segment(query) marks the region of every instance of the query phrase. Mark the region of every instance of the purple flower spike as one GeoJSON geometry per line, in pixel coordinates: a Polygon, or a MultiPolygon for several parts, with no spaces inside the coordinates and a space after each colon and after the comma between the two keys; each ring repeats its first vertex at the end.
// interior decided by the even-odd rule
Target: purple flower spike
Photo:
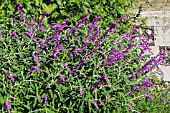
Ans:
{"type": "Polygon", "coordinates": [[[82,86],[80,86],[79,89],[80,94],[82,94],[82,86]]]}
{"type": "Polygon", "coordinates": [[[43,14],[39,21],[39,26],[40,26],[45,16],[46,16],[50,13],[47,12],[43,14]]]}
{"type": "Polygon", "coordinates": [[[54,28],[55,27],[59,27],[57,23],[54,22],[50,24],[50,27],[54,28]]]}
{"type": "Polygon", "coordinates": [[[109,25],[108,26],[113,28],[114,27],[118,24],[115,22],[109,22],[109,25]]]}
{"type": "Polygon", "coordinates": [[[57,93],[60,98],[60,92],[57,92],[57,93]]]}
{"type": "Polygon", "coordinates": [[[99,109],[99,108],[95,100],[92,100],[93,103],[96,108],[99,109]]]}
{"type": "Polygon", "coordinates": [[[34,52],[32,55],[32,59],[35,60],[38,65],[40,65],[39,61],[39,57],[34,55],[34,52]]]}
{"type": "Polygon", "coordinates": [[[10,76],[11,81],[14,83],[14,79],[13,75],[9,72],[7,72],[6,75],[10,76]]]}
{"type": "Polygon", "coordinates": [[[91,15],[92,14],[85,14],[82,19],[78,21],[78,22],[66,35],[67,38],[68,36],[68,35],[74,31],[74,30],[78,28],[78,26],[84,22],[87,17],[91,15]]]}
{"type": "Polygon", "coordinates": [[[8,111],[8,113],[11,113],[10,108],[10,104],[9,106],[8,100],[7,102],[5,99],[4,104],[8,111]]]}
{"type": "Polygon", "coordinates": [[[86,76],[86,74],[84,73],[82,73],[85,78],[86,76]]]}
{"type": "Polygon", "coordinates": [[[96,41],[96,37],[97,37],[100,31],[100,30],[97,29],[93,36],[90,38],[90,42],[91,41],[95,42],[96,41]]]}
{"type": "Polygon", "coordinates": [[[135,89],[135,91],[139,91],[140,89],[140,87],[138,85],[135,89]]]}
{"type": "Polygon", "coordinates": [[[99,99],[100,105],[102,105],[103,104],[101,99],[99,99]]]}
{"type": "Polygon", "coordinates": [[[122,53],[126,53],[127,54],[132,47],[135,46],[136,46],[136,44],[132,44],[128,46],[128,48],[122,53]]]}
{"type": "Polygon", "coordinates": [[[133,113],[133,109],[131,105],[129,103],[128,106],[131,112],[132,111],[133,113]]]}
{"type": "Polygon", "coordinates": [[[21,18],[20,19],[21,21],[24,17],[24,16],[21,9],[18,10],[18,11],[20,15],[21,18]]]}
{"type": "Polygon", "coordinates": [[[92,24],[89,25],[90,29],[88,31],[86,35],[86,38],[90,37],[89,36],[92,32],[92,31],[95,27],[97,23],[97,22],[100,18],[101,17],[96,17],[95,19],[94,17],[92,24]]]}
{"type": "Polygon", "coordinates": [[[153,85],[153,83],[152,82],[147,79],[149,78],[146,78],[144,82],[139,85],[142,86],[147,90],[147,85],[153,85]]]}
{"type": "Polygon", "coordinates": [[[152,100],[153,99],[151,95],[147,94],[144,94],[144,97],[149,98],[152,100]]]}
{"type": "Polygon", "coordinates": [[[52,86],[47,86],[46,89],[50,89],[51,87],[52,86]]]}
{"type": "Polygon", "coordinates": [[[11,36],[16,36],[14,37],[18,38],[18,36],[16,32],[14,31],[12,31],[11,34],[11,36]]]}
{"type": "Polygon", "coordinates": [[[37,41],[42,45],[46,44],[45,43],[45,41],[40,39],[40,40],[37,41]]]}
{"type": "Polygon", "coordinates": [[[17,54],[20,56],[18,57],[22,57],[22,54],[21,53],[17,54]]]}
{"type": "Polygon", "coordinates": [[[105,86],[113,89],[115,87],[110,84],[109,85],[105,85],[105,86]]]}
{"type": "Polygon", "coordinates": [[[36,96],[38,100],[39,102],[40,100],[40,95],[38,93],[36,96]]]}
{"type": "Polygon", "coordinates": [[[106,97],[109,98],[110,98],[110,96],[107,92],[106,97]]]}
{"type": "Polygon", "coordinates": [[[34,70],[36,70],[39,74],[40,72],[40,71],[37,66],[33,66],[29,69],[31,70],[27,73],[29,74],[34,70]]]}
{"type": "Polygon", "coordinates": [[[59,75],[62,79],[58,81],[58,84],[62,84],[60,83],[64,84],[65,82],[65,80],[64,75],[60,74],[59,75]]]}
{"type": "Polygon", "coordinates": [[[122,16],[115,22],[117,23],[121,21],[123,19],[129,16],[130,15],[126,14],[122,16]]]}
{"type": "Polygon", "coordinates": [[[21,11],[22,5],[19,3],[18,2],[15,6],[15,7],[12,18],[14,18],[14,14],[17,12],[19,12],[21,18],[20,19],[21,21],[24,17],[22,13],[22,9],[21,11]]]}
{"type": "Polygon", "coordinates": [[[48,104],[47,100],[47,96],[45,94],[43,100],[42,105],[48,104]]]}
{"type": "Polygon", "coordinates": [[[21,8],[22,6],[22,4],[18,3],[14,6],[17,7],[21,8]]]}

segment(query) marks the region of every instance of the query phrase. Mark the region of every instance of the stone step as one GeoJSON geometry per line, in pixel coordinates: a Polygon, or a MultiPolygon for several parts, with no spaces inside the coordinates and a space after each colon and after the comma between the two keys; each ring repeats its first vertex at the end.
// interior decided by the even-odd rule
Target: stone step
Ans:
{"type": "MultiPolygon", "coordinates": [[[[167,54],[166,52],[166,57],[165,61],[166,61],[168,66],[160,65],[159,68],[163,71],[164,75],[163,79],[166,81],[170,81],[170,6],[170,0],[163,0],[165,1],[157,0],[148,0],[149,4],[147,4],[143,2],[140,3],[140,6],[142,6],[142,10],[139,17],[146,18],[146,25],[153,28],[154,36],[154,46],[152,46],[152,51],[154,54],[155,55],[162,49],[169,48],[169,52],[167,54]],[[162,2],[159,2],[160,1],[162,2]]],[[[137,14],[139,9],[137,8],[135,9],[133,9],[129,10],[129,11],[137,14]]],[[[160,77],[159,75],[156,76],[160,77]]]]}
{"type": "MultiPolygon", "coordinates": [[[[150,27],[152,26],[154,29],[154,38],[155,46],[152,47],[152,51],[155,55],[159,52],[161,48],[170,48],[170,11],[142,11],[141,13],[141,17],[144,18],[146,18],[146,25],[150,27]]],[[[164,75],[164,80],[166,81],[170,81],[170,66],[166,66],[160,65],[162,66],[159,66],[162,71],[163,71],[164,75]]],[[[166,62],[167,60],[167,65],[168,65],[170,61],[169,61],[170,59],[167,59],[170,58],[170,54],[169,55],[167,52],[167,54],[166,58],[167,56],[166,62]],[[168,54],[169,56],[168,58],[168,54]]],[[[169,52],[170,53],[170,50],[169,52]]]]}

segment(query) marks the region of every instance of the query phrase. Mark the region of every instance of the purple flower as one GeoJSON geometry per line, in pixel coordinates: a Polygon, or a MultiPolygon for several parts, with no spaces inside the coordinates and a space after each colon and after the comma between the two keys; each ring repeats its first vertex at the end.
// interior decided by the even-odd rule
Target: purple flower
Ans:
{"type": "Polygon", "coordinates": [[[100,105],[102,105],[103,104],[101,99],[99,99],[100,105]]]}
{"type": "Polygon", "coordinates": [[[100,42],[104,40],[105,38],[106,37],[107,37],[109,32],[111,32],[115,26],[116,25],[117,25],[119,21],[126,17],[128,15],[125,15],[120,18],[115,22],[110,22],[107,29],[106,29],[104,34],[100,37],[98,41],[95,42],[95,45],[93,49],[91,50],[92,52],[100,46],[100,42]]]}
{"type": "Polygon", "coordinates": [[[132,44],[128,46],[128,48],[122,53],[128,53],[130,49],[134,46],[136,46],[136,44],[132,44]]]}
{"type": "Polygon", "coordinates": [[[40,27],[38,27],[35,31],[35,32],[39,32],[41,30],[46,30],[44,28],[40,27]]]}
{"type": "Polygon", "coordinates": [[[8,113],[11,113],[10,108],[10,104],[9,106],[8,100],[7,102],[5,99],[4,104],[8,111],[8,113]]]}
{"type": "Polygon", "coordinates": [[[21,21],[24,17],[24,16],[22,12],[21,8],[19,8],[18,11],[20,15],[21,18],[20,19],[21,21]]]}
{"type": "Polygon", "coordinates": [[[133,87],[135,85],[133,83],[129,85],[133,87]]]}
{"type": "Polygon", "coordinates": [[[147,79],[149,78],[146,78],[144,82],[139,85],[142,86],[146,89],[147,89],[147,85],[153,85],[153,83],[152,82],[147,79]]]}
{"type": "Polygon", "coordinates": [[[65,80],[64,75],[60,74],[59,75],[62,79],[58,81],[58,84],[62,84],[60,83],[64,84],[65,82],[65,80]]]}
{"type": "Polygon", "coordinates": [[[16,32],[14,31],[12,31],[11,34],[11,36],[16,36],[14,37],[18,38],[18,36],[16,32]]]}
{"type": "Polygon", "coordinates": [[[37,66],[33,66],[29,69],[31,70],[27,73],[29,74],[34,70],[36,70],[39,74],[40,72],[40,71],[37,66]]]}
{"type": "Polygon", "coordinates": [[[32,57],[32,59],[35,60],[38,65],[40,65],[38,56],[35,56],[33,52],[32,57]]]}
{"type": "Polygon", "coordinates": [[[134,34],[136,35],[132,35],[130,40],[128,41],[131,42],[132,42],[134,38],[141,38],[141,36],[139,35],[134,34]]]}
{"type": "Polygon", "coordinates": [[[114,88],[114,86],[110,84],[109,85],[105,85],[105,86],[110,88],[114,88]]]}
{"type": "Polygon", "coordinates": [[[78,41],[78,39],[74,37],[73,36],[72,40],[78,41]]]}
{"type": "Polygon", "coordinates": [[[96,25],[97,21],[101,18],[99,17],[95,17],[97,18],[94,18],[91,25],[89,25],[90,29],[87,31],[86,38],[90,37],[89,36],[92,32],[92,31],[96,25]]]}
{"type": "Polygon", "coordinates": [[[51,89],[55,89],[56,87],[56,85],[50,85],[52,86],[48,86],[47,85],[46,90],[51,89]]]}
{"type": "Polygon", "coordinates": [[[150,70],[150,71],[155,67],[157,62],[159,61],[154,58],[153,58],[147,62],[146,63],[145,65],[141,67],[138,71],[134,72],[132,75],[128,76],[128,79],[130,79],[137,76],[140,72],[142,72],[150,70]],[[148,65],[153,65],[152,68],[149,68],[148,65]],[[156,63],[155,64],[155,65],[152,64],[156,63]]]}
{"type": "Polygon", "coordinates": [[[97,37],[100,31],[100,30],[97,29],[93,36],[90,38],[90,42],[91,41],[95,42],[96,41],[96,37],[97,37]]]}
{"type": "Polygon", "coordinates": [[[123,19],[127,17],[128,16],[130,15],[126,14],[122,16],[117,20],[116,19],[116,24],[122,20],[123,19]]]}
{"type": "Polygon", "coordinates": [[[58,24],[57,24],[54,22],[50,24],[50,27],[54,28],[55,27],[59,27],[58,24]]]}
{"type": "Polygon", "coordinates": [[[14,6],[17,7],[21,8],[22,6],[22,4],[18,3],[14,6]]]}
{"type": "Polygon", "coordinates": [[[39,21],[38,25],[40,26],[45,16],[46,16],[50,13],[47,12],[43,14],[39,21]]]}
{"type": "Polygon", "coordinates": [[[36,25],[36,21],[34,15],[32,17],[32,25],[36,25]]]}
{"type": "Polygon", "coordinates": [[[57,92],[57,93],[60,98],[60,92],[57,92]]]}
{"type": "Polygon", "coordinates": [[[22,54],[21,53],[17,54],[20,56],[18,57],[22,57],[22,54]]]}
{"type": "Polygon", "coordinates": [[[14,84],[14,79],[13,75],[9,72],[7,72],[6,74],[8,77],[9,75],[11,80],[14,84]]]}
{"type": "Polygon", "coordinates": [[[68,36],[68,35],[74,31],[74,30],[78,28],[79,25],[83,23],[88,16],[92,14],[85,14],[82,19],[77,22],[79,23],[75,25],[70,31],[70,33],[69,31],[66,35],[67,38],[68,36]]]}
{"type": "Polygon", "coordinates": [[[19,3],[18,2],[15,6],[15,7],[12,18],[14,18],[14,14],[17,12],[19,12],[21,18],[20,19],[21,21],[24,17],[22,13],[22,9],[21,11],[22,5],[19,3]]]}
{"type": "Polygon", "coordinates": [[[79,86],[79,91],[81,95],[82,93],[82,86],[79,86]]]}
{"type": "Polygon", "coordinates": [[[109,94],[107,92],[106,97],[109,98],[110,98],[109,94]]]}
{"type": "Polygon", "coordinates": [[[140,90],[140,86],[137,86],[136,88],[127,93],[127,95],[131,94],[136,91],[139,91],[140,90]]]}
{"type": "Polygon", "coordinates": [[[135,91],[139,91],[140,90],[140,86],[137,86],[135,89],[135,91]]]}
{"type": "Polygon", "coordinates": [[[129,36],[133,35],[132,34],[135,30],[135,29],[139,27],[139,25],[135,25],[135,27],[134,25],[131,31],[130,29],[130,33],[129,36]]]}
{"type": "Polygon", "coordinates": [[[52,86],[47,86],[46,89],[50,89],[51,87],[52,86]]]}
{"type": "Polygon", "coordinates": [[[101,75],[103,76],[99,76],[101,82],[102,81],[105,79],[108,79],[106,75],[101,75]]]}
{"type": "Polygon", "coordinates": [[[99,108],[95,100],[92,100],[92,102],[97,109],[99,108]]]}
{"type": "Polygon", "coordinates": [[[36,96],[38,100],[39,102],[40,100],[40,95],[38,93],[36,96]]]}
{"type": "Polygon", "coordinates": [[[42,105],[48,104],[47,100],[47,96],[45,94],[42,102],[42,105]]]}
{"type": "Polygon", "coordinates": [[[82,73],[85,78],[86,76],[86,74],[84,73],[82,73]]]}
{"type": "Polygon", "coordinates": [[[103,81],[100,80],[94,84],[90,89],[90,90],[94,90],[96,88],[100,85],[103,84],[103,81]]]}
{"type": "Polygon", "coordinates": [[[170,104],[170,98],[166,103],[166,105],[170,104]]]}
{"type": "Polygon", "coordinates": [[[128,106],[131,112],[133,112],[133,109],[131,105],[129,103],[128,106]]]}
{"type": "Polygon", "coordinates": [[[40,39],[39,41],[38,39],[39,44],[40,42],[42,46],[43,45],[45,44],[45,41],[40,39]]]}
{"type": "Polygon", "coordinates": [[[144,97],[149,98],[152,100],[153,99],[151,95],[147,94],[144,94],[144,97]]]}
{"type": "Polygon", "coordinates": [[[109,22],[109,25],[107,25],[111,28],[113,28],[118,24],[116,22],[109,22]]]}

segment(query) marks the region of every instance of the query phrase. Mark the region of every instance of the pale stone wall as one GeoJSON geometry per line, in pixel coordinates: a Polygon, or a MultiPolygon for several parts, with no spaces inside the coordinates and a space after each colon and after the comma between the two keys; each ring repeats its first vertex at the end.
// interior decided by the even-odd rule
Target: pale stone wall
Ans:
{"type": "MultiPolygon", "coordinates": [[[[154,29],[154,36],[155,46],[152,47],[152,50],[155,55],[160,51],[160,48],[170,48],[170,0],[145,0],[145,2],[139,0],[139,6],[142,6],[142,11],[140,17],[145,18],[147,18],[146,23],[146,25],[150,27],[152,26],[154,29]]],[[[169,66],[162,66],[164,65],[159,66],[164,73],[164,80],[166,81],[170,81],[170,49],[166,56],[167,58],[165,59],[166,61],[169,66]]],[[[128,11],[132,12],[132,11],[137,13],[138,11],[138,7],[136,7],[136,8],[132,10],[132,9],[128,11]]]]}

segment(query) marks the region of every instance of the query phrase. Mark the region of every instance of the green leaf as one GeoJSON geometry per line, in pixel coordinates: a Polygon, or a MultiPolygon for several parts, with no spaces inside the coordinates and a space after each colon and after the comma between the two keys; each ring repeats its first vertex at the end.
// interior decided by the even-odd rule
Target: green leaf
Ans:
{"type": "Polygon", "coordinates": [[[123,14],[125,14],[125,10],[123,8],[119,7],[117,9],[118,13],[122,15],[123,14]]]}
{"type": "Polygon", "coordinates": [[[42,3],[42,7],[45,12],[50,12],[50,10],[48,6],[44,3],[42,3]]]}
{"type": "Polygon", "coordinates": [[[105,4],[106,2],[106,0],[102,0],[102,3],[105,4]]]}
{"type": "Polygon", "coordinates": [[[108,99],[108,102],[114,101],[116,98],[114,97],[112,97],[108,99]]]}
{"type": "Polygon", "coordinates": [[[58,5],[61,6],[62,6],[62,0],[57,0],[58,5]]]}
{"type": "Polygon", "coordinates": [[[26,13],[27,13],[27,10],[24,8],[21,9],[26,13]]]}
{"type": "Polygon", "coordinates": [[[0,94],[0,103],[3,104],[4,102],[3,96],[0,94]]]}
{"type": "Polygon", "coordinates": [[[85,5],[89,7],[90,7],[89,3],[88,2],[84,2],[85,5]]]}

